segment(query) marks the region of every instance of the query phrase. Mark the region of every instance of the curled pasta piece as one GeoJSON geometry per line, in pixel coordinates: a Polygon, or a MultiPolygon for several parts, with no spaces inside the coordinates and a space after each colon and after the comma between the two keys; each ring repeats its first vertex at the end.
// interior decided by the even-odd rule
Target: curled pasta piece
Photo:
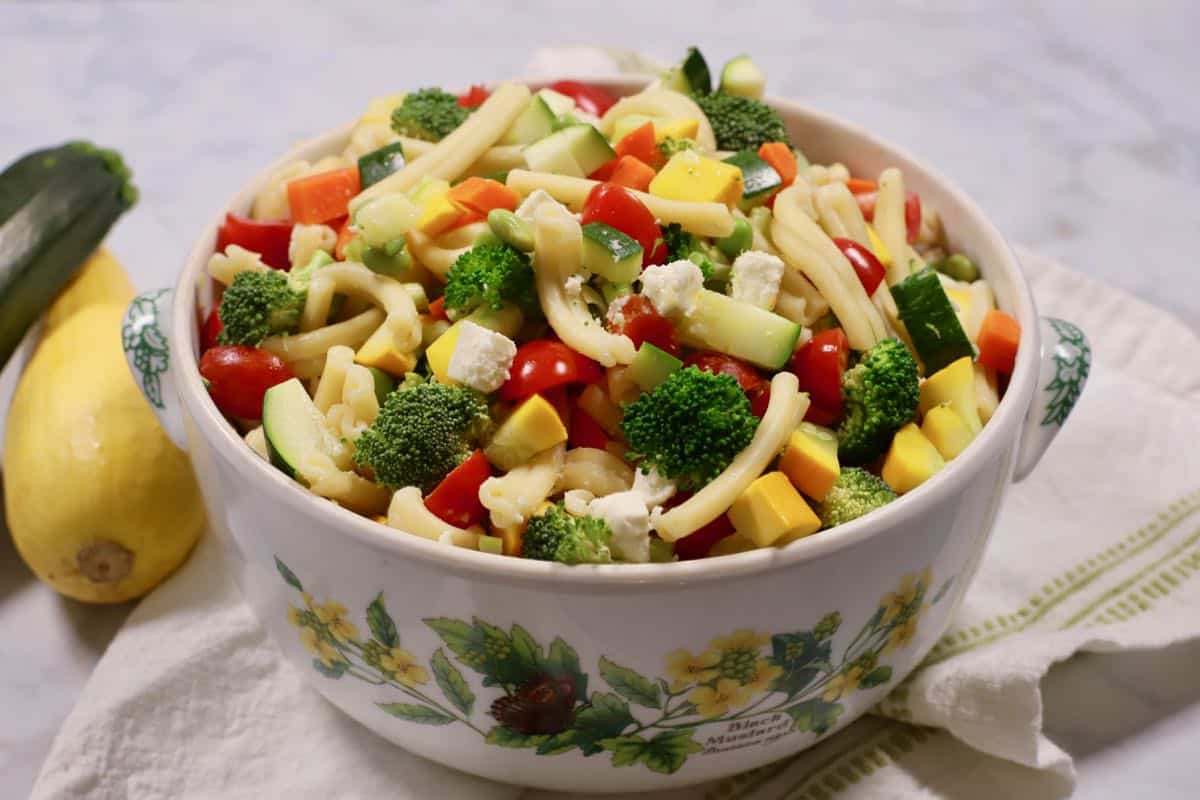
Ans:
{"type": "Polygon", "coordinates": [[[724,471],[685,502],[664,513],[654,512],[653,525],[663,540],[674,542],[691,534],[725,512],[737,498],[766,468],[786,444],[788,438],[800,423],[809,405],[808,395],[799,392],[797,377],[793,374],[781,371],[772,378],[769,404],[750,444],[738,454],[724,471]]]}
{"type": "Polygon", "coordinates": [[[362,264],[348,262],[328,265],[315,273],[311,281],[300,323],[301,331],[313,331],[323,325],[328,316],[334,293],[366,298],[382,307],[387,314],[383,324],[392,337],[392,346],[399,352],[410,352],[419,346],[421,339],[420,319],[412,296],[402,283],[373,272],[362,264]]]}
{"type": "Polygon", "coordinates": [[[306,266],[317,251],[322,251],[328,254],[332,254],[336,245],[338,236],[337,231],[326,225],[311,225],[297,224],[293,226],[288,249],[288,258],[293,269],[306,266]]]}
{"type": "Polygon", "coordinates": [[[418,262],[440,280],[445,281],[450,269],[458,258],[470,249],[476,237],[488,228],[488,223],[484,221],[463,226],[434,239],[419,231],[413,231],[408,234],[409,249],[418,262]]]}
{"type": "Polygon", "coordinates": [[[385,314],[381,309],[373,308],[345,321],[299,334],[268,337],[258,347],[273,353],[288,363],[320,358],[333,346],[342,345],[355,349],[362,345],[385,321],[385,314]]]}
{"type": "Polygon", "coordinates": [[[346,439],[354,443],[374,421],[378,415],[380,407],[375,393],[374,378],[365,366],[351,363],[345,370],[340,401],[331,405],[326,413],[326,417],[330,425],[346,439]]]}
{"type": "Polygon", "coordinates": [[[509,528],[523,524],[551,494],[563,471],[565,444],[559,444],[535,455],[526,463],[511,470],[503,476],[488,478],[479,489],[479,502],[489,511],[492,524],[499,528],[509,528]]]}
{"type": "Polygon", "coordinates": [[[499,86],[483,104],[452,132],[421,157],[407,163],[403,168],[365,190],[351,201],[350,208],[352,213],[364,203],[382,194],[407,191],[426,176],[452,181],[458,178],[501,138],[518,116],[526,109],[530,96],[529,89],[521,84],[505,83],[499,86]]]}
{"type": "Polygon", "coordinates": [[[800,171],[801,176],[813,187],[818,187],[837,182],[845,182],[851,177],[848,168],[839,162],[829,165],[809,164],[800,171]]]}
{"type": "Polygon", "coordinates": [[[360,514],[371,515],[382,513],[388,506],[389,490],[347,469],[340,468],[328,454],[314,449],[302,457],[297,467],[297,474],[313,493],[334,501],[347,508],[360,514]]]}
{"type": "Polygon", "coordinates": [[[477,549],[479,537],[484,533],[477,525],[464,529],[451,525],[430,512],[424,503],[421,492],[417,487],[409,486],[396,491],[387,505],[387,525],[392,528],[435,541],[448,541],[453,545],[470,549],[477,549]]]}
{"type": "Polygon", "coordinates": [[[781,283],[779,299],[776,304],[775,312],[794,322],[809,328],[830,310],[829,304],[812,283],[798,269],[788,268],[784,273],[781,283]]]}
{"type": "Polygon", "coordinates": [[[215,253],[209,258],[208,267],[208,273],[213,279],[226,286],[231,284],[238,273],[245,271],[266,271],[270,269],[262,260],[260,254],[248,250],[237,245],[232,244],[227,246],[224,253],[215,253]]]}
{"type": "MultiPolygon", "coordinates": [[[[490,173],[503,172],[526,165],[520,145],[497,145],[486,150],[466,171],[466,175],[485,175],[490,173]]],[[[400,137],[406,160],[415,160],[428,154],[436,147],[436,143],[405,137],[400,137]]]]}
{"type": "Polygon", "coordinates": [[[283,165],[270,176],[257,194],[250,215],[253,219],[287,219],[290,215],[286,186],[289,181],[309,174],[312,166],[308,161],[298,160],[283,165]]]}
{"type": "Polygon", "coordinates": [[[788,263],[804,273],[830,305],[843,327],[853,350],[866,350],[889,334],[883,319],[866,294],[852,266],[829,238],[798,204],[799,194],[793,192],[793,188],[783,190],[777,197],[771,232],[774,241],[788,263]]]}
{"type": "MultiPolygon", "coordinates": [[[[713,202],[693,202],[673,200],[633,190],[633,193],[659,221],[665,224],[678,223],[687,231],[703,236],[722,237],[728,236],[733,230],[734,218],[728,207],[721,203],[713,202]]],[[[525,197],[540,188],[575,212],[581,211],[588,195],[597,182],[584,178],[514,169],[510,171],[506,180],[507,186],[525,197]]]]}
{"type": "Polygon", "coordinates": [[[844,182],[832,182],[818,188],[814,193],[814,202],[820,225],[830,237],[848,238],[867,248],[871,247],[865,219],[857,202],[844,182]]]}
{"type": "Polygon", "coordinates": [[[602,449],[588,448],[572,448],[566,453],[564,466],[559,480],[554,489],[554,494],[575,490],[585,490],[595,497],[605,496],[630,489],[633,485],[634,475],[632,467],[622,459],[602,449]]]}
{"type": "MultiPolygon", "coordinates": [[[[361,120],[352,131],[347,145],[342,154],[344,159],[356,162],[361,156],[401,139],[392,129],[388,122],[375,120],[361,120]]],[[[408,147],[403,149],[406,159],[408,156],[408,147]]]]}
{"type": "Polygon", "coordinates": [[[902,174],[899,169],[892,167],[884,170],[879,176],[877,197],[873,221],[877,234],[893,258],[887,269],[886,280],[889,286],[894,285],[912,273],[924,267],[924,261],[907,242],[907,228],[905,220],[906,191],[902,174]]]}
{"type": "Polygon", "coordinates": [[[610,333],[590,313],[581,295],[572,295],[566,291],[564,280],[581,269],[582,235],[578,221],[559,206],[544,204],[538,208],[535,217],[534,273],[539,300],[548,322],[560,339],[574,350],[606,366],[631,363],[635,354],[633,342],[626,335],[610,333]]]}
{"type": "Polygon", "coordinates": [[[326,352],[324,360],[324,369],[320,374],[320,378],[313,396],[313,403],[321,413],[327,413],[332,405],[342,399],[347,371],[354,363],[355,351],[350,347],[343,345],[335,345],[326,352]]]}
{"type": "Polygon", "coordinates": [[[975,362],[975,391],[977,408],[982,422],[987,423],[995,412],[1000,400],[997,375],[995,370],[975,362]]]}
{"type": "Polygon", "coordinates": [[[612,138],[618,120],[631,114],[641,114],[653,117],[672,119],[696,119],[700,124],[695,140],[700,148],[710,152],[716,150],[716,141],[708,118],[697,104],[684,94],[656,86],[652,86],[636,94],[621,99],[604,114],[601,120],[600,130],[607,138],[612,138]]]}

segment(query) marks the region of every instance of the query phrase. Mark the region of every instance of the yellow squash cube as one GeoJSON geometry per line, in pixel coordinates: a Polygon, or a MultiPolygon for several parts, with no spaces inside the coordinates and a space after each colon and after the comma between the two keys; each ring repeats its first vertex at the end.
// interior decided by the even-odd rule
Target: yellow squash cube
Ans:
{"type": "Polygon", "coordinates": [[[892,263],[892,257],[889,251],[872,226],[868,224],[867,229],[869,239],[871,247],[876,257],[885,268],[889,267],[892,263]]]}
{"type": "Polygon", "coordinates": [[[421,232],[431,237],[436,237],[453,227],[462,217],[465,212],[446,195],[440,195],[429,200],[424,206],[418,227],[421,232]]]}
{"type": "Polygon", "coordinates": [[[490,443],[484,449],[485,455],[491,463],[504,470],[510,470],[525,463],[537,453],[567,440],[567,431],[555,408],[540,395],[534,395],[522,403],[497,429],[490,443]]]}
{"type": "MultiPolygon", "coordinates": [[[[463,320],[458,320],[429,344],[426,350],[426,357],[432,374],[438,381],[450,385],[458,385],[448,374],[448,367],[459,337],[463,320]]],[[[507,304],[497,311],[486,306],[478,308],[465,318],[481,326],[513,338],[523,323],[523,316],[519,308],[511,304],[507,304]]]]}
{"type": "Polygon", "coordinates": [[[944,459],[935,447],[914,423],[908,423],[896,433],[885,459],[881,473],[883,479],[897,494],[903,494],[915,488],[930,478],[946,465],[944,459]]]}
{"type": "Polygon", "coordinates": [[[967,424],[955,410],[948,406],[937,406],[927,411],[921,426],[921,431],[946,461],[952,460],[968,446],[974,437],[974,435],[967,424]]]}
{"type": "Polygon", "coordinates": [[[406,93],[400,92],[374,98],[369,102],[365,111],[360,118],[360,122],[374,122],[390,124],[391,116],[394,109],[403,103],[406,93]]]}
{"type": "Polygon", "coordinates": [[[393,334],[387,327],[383,326],[368,338],[355,354],[355,362],[366,367],[375,367],[395,377],[401,377],[414,368],[417,359],[414,353],[401,351],[395,347],[393,334]]]}
{"type": "Polygon", "coordinates": [[[419,182],[406,193],[415,205],[420,207],[424,206],[436,197],[446,195],[451,187],[449,181],[439,178],[434,178],[427,175],[421,178],[419,182]]]}
{"type": "Polygon", "coordinates": [[[668,137],[676,139],[694,139],[698,132],[700,122],[696,119],[676,119],[672,120],[654,120],[655,140],[660,141],[668,137]]]}
{"type": "Polygon", "coordinates": [[[840,475],[840,466],[838,458],[838,442],[835,434],[828,429],[803,421],[799,428],[791,434],[787,445],[778,463],[778,469],[785,474],[798,489],[810,498],[821,501],[840,475]]]}
{"type": "Polygon", "coordinates": [[[965,356],[948,365],[927,378],[921,385],[920,394],[919,412],[925,414],[935,406],[946,405],[955,410],[967,425],[973,434],[977,434],[982,428],[977,406],[974,365],[971,358],[965,356]]]}
{"type": "Polygon", "coordinates": [[[749,551],[757,549],[756,544],[740,534],[736,532],[725,537],[714,544],[709,551],[709,556],[730,555],[749,551]]]}
{"type": "Polygon", "coordinates": [[[668,199],[696,202],[717,202],[733,206],[741,200],[743,192],[742,172],[737,166],[701,156],[693,151],[684,151],[673,156],[651,182],[649,188],[651,194],[668,199]]]}
{"type": "Polygon", "coordinates": [[[769,546],[786,537],[786,541],[792,541],[817,531],[822,526],[818,518],[783,472],[773,471],[760,476],[737,498],[727,513],[738,533],[759,547],[769,546]]]}
{"type": "Polygon", "coordinates": [[[457,323],[449,328],[428,347],[425,354],[431,372],[438,381],[450,385],[456,385],[456,381],[452,380],[448,375],[449,363],[462,328],[457,323]]]}

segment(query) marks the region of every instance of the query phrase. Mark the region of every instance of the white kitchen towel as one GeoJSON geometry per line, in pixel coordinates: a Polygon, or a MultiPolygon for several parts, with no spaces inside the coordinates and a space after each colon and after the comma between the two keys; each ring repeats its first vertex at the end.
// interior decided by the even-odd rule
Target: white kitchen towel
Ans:
{"type": "MultiPolygon", "coordinates": [[[[832,798],[1055,798],[1068,794],[1074,780],[1070,758],[1042,734],[1041,680],[1051,665],[1078,652],[1162,647],[1200,634],[1200,454],[1200,339],[1166,313],[1030,253],[1021,254],[1042,313],[1076,321],[1092,338],[1093,376],[1068,424],[1032,476],[1011,492],[975,582],[947,635],[918,670],[869,717],[796,757],[705,787],[654,796],[653,800],[691,797],[817,800],[832,798]]],[[[35,786],[34,798],[248,798],[277,797],[551,799],[559,796],[486,782],[424,761],[374,736],[320,698],[267,640],[229,580],[214,540],[206,537],[183,570],[139,605],[108,650],[56,740],[35,786]]],[[[611,71],[612,60],[592,49],[539,52],[533,67],[546,73],[611,71]]],[[[1105,699],[1077,691],[1073,703],[1100,703],[1105,699]]],[[[618,63],[636,67],[647,62],[623,53],[618,63]]]]}

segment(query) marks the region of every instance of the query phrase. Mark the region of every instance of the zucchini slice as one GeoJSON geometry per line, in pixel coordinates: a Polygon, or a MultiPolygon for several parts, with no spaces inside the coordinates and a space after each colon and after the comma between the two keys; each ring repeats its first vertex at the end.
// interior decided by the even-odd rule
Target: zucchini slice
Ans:
{"type": "Polygon", "coordinates": [[[900,317],[923,364],[926,375],[932,375],[961,357],[974,358],[975,352],[934,269],[926,266],[890,288],[896,302],[900,317]]]}

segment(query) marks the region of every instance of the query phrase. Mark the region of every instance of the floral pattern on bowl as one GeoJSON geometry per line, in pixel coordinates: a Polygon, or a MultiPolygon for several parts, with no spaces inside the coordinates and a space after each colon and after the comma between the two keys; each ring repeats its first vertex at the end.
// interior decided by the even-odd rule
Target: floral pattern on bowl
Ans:
{"type": "Polygon", "coordinates": [[[845,695],[881,686],[891,681],[894,669],[881,658],[912,643],[925,610],[942,599],[954,579],[948,580],[930,597],[931,569],[904,576],[895,590],[882,597],[876,610],[838,656],[832,640],[843,624],[839,611],[827,612],[812,629],[772,634],[743,629],[715,637],[699,652],[679,648],[662,656],[663,674],[652,679],[602,654],[595,674],[584,670],[574,647],[558,636],[545,647],[517,622],[506,630],[482,619],[426,618],[421,621],[445,643],[425,659],[404,648],[381,591],[365,609],[366,637],[338,600],[315,601],[292,570],[276,556],[275,564],[284,581],[300,593],[303,604],[288,606],[288,621],[299,630],[300,641],[313,656],[312,667],[328,679],[350,678],[397,691],[397,700],[375,704],[383,712],[408,722],[427,725],[463,724],[497,747],[530,748],[540,755],[555,755],[577,749],[584,757],[608,753],[614,767],[638,765],[672,775],[693,755],[724,752],[805,731],[821,736],[839,720],[845,695]],[[462,668],[482,676],[482,688],[499,690],[485,711],[462,668]],[[723,723],[722,733],[701,736],[704,728],[723,723]]]}

